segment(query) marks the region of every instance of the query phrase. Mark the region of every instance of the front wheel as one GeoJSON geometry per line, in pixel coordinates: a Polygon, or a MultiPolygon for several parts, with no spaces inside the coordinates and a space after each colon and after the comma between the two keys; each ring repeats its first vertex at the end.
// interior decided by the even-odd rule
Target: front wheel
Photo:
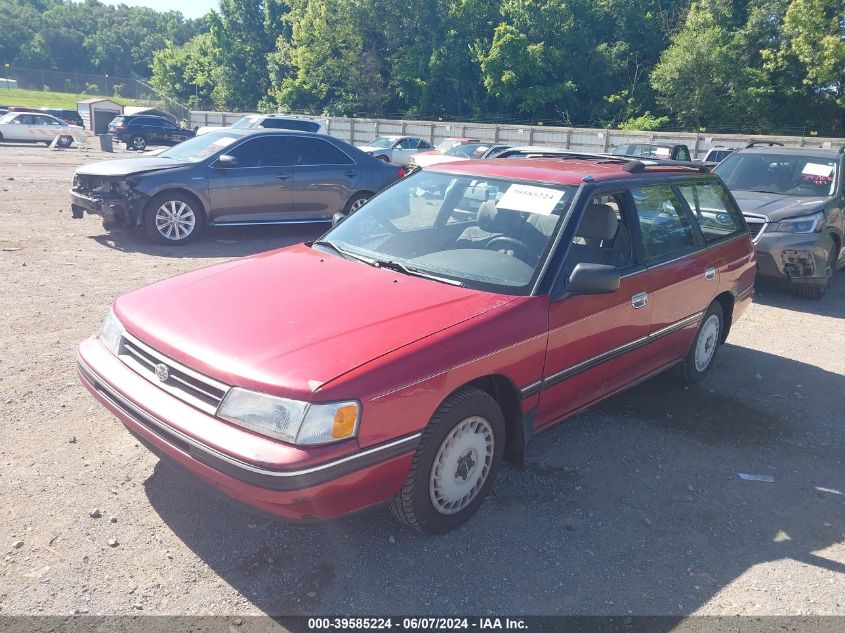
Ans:
{"type": "Polygon", "coordinates": [[[822,284],[797,284],[796,289],[797,295],[801,298],[807,300],[818,300],[823,297],[830,283],[835,272],[839,257],[839,248],[835,241],[834,244],[827,256],[826,261],[826,283],[822,284]]]}
{"type": "Polygon", "coordinates": [[[390,161],[389,157],[383,154],[381,155],[376,156],[377,159],[382,161],[386,163],[389,163],[390,161]]]}
{"type": "Polygon", "coordinates": [[[60,136],[57,142],[57,146],[61,148],[68,148],[71,146],[73,139],[69,136],[60,136]]]}
{"type": "Polygon", "coordinates": [[[202,228],[202,211],[199,204],[193,197],[177,192],[163,192],[150,200],[145,209],[143,219],[144,227],[149,237],[160,243],[170,245],[181,245],[195,238],[202,228]]]}
{"type": "Polygon", "coordinates": [[[721,304],[714,302],[705,313],[698,331],[691,347],[684,359],[677,367],[677,374],[683,383],[689,385],[700,382],[710,370],[719,347],[721,345],[724,326],[724,317],[721,304]]]}
{"type": "Polygon", "coordinates": [[[477,511],[493,483],[504,452],[505,432],[504,417],[498,404],[488,393],[468,385],[448,397],[435,412],[423,433],[413,458],[411,467],[399,493],[391,502],[391,512],[399,521],[423,533],[434,534],[444,533],[459,527],[477,511]]]}

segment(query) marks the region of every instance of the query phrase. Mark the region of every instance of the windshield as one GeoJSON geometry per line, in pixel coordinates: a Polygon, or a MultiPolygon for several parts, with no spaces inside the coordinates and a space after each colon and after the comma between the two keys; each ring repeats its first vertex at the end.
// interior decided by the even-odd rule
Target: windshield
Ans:
{"type": "Polygon", "coordinates": [[[245,116],[240,119],[234,123],[229,127],[239,129],[249,128],[254,127],[255,117],[245,116]]]}
{"type": "Polygon", "coordinates": [[[714,169],[715,173],[719,174],[731,190],[766,192],[792,196],[823,197],[832,195],[835,190],[837,174],[837,163],[833,157],[802,155],[794,155],[779,153],[738,152],[729,156],[714,169]]]}
{"type": "Polygon", "coordinates": [[[490,148],[490,144],[472,143],[468,143],[459,145],[445,152],[445,155],[450,156],[469,158],[479,158],[490,148]]]}
{"type": "Polygon", "coordinates": [[[442,153],[444,153],[453,148],[461,144],[461,141],[456,140],[452,139],[447,139],[440,142],[435,148],[442,153]]]}
{"type": "Polygon", "coordinates": [[[389,148],[394,144],[397,139],[389,137],[381,137],[377,138],[366,144],[367,146],[381,148],[389,148]]]}
{"type": "Polygon", "coordinates": [[[422,171],[403,179],[373,199],[328,232],[323,238],[350,255],[401,265],[417,274],[424,273],[477,289],[510,294],[528,294],[547,256],[562,216],[570,204],[575,188],[478,176],[422,171]]]}
{"type": "Polygon", "coordinates": [[[158,156],[186,162],[198,162],[214,154],[235,142],[242,137],[230,133],[224,129],[189,139],[162,152],[158,156]]]}
{"type": "Polygon", "coordinates": [[[10,112],[2,116],[0,116],[0,123],[7,123],[13,120],[17,114],[16,112],[10,112]]]}

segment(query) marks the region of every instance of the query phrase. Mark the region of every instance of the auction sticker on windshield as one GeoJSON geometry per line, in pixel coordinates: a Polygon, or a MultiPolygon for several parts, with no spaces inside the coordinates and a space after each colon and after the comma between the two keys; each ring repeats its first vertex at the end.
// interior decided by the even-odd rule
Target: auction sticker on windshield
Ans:
{"type": "Polygon", "coordinates": [[[802,174],[823,177],[830,177],[833,170],[833,165],[828,164],[808,163],[803,167],[802,174]]]}
{"type": "Polygon", "coordinates": [[[544,215],[550,215],[557,205],[565,192],[550,188],[519,184],[511,184],[496,205],[498,208],[544,215]]]}

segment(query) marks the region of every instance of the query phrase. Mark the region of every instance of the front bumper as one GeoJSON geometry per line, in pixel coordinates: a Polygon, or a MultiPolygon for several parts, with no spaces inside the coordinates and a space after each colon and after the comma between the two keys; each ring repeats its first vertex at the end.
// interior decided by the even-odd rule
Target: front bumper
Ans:
{"type": "Polygon", "coordinates": [[[325,447],[311,452],[277,442],[231,425],[198,410],[163,391],[130,369],[94,338],[80,344],[78,362],[79,376],[87,389],[150,449],[164,459],[181,466],[235,500],[271,514],[294,520],[322,520],[336,517],[387,501],[399,491],[409,467],[420,434],[398,438],[376,446],[326,458],[325,447]]]}
{"type": "Polygon", "coordinates": [[[815,285],[826,285],[830,278],[827,270],[829,253],[834,246],[833,240],[827,231],[809,234],[763,233],[755,240],[758,274],[764,277],[773,278],[795,283],[815,285]]]}
{"type": "Polygon", "coordinates": [[[139,198],[118,197],[103,198],[88,196],[79,191],[70,190],[72,218],[82,218],[85,212],[102,217],[103,223],[106,228],[110,228],[114,226],[122,226],[126,228],[131,228],[137,224],[141,206],[139,198]]]}

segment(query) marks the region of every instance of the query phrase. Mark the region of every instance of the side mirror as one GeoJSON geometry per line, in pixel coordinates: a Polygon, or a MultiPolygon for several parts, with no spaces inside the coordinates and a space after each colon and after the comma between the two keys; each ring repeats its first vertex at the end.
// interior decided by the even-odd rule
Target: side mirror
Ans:
{"type": "Polygon", "coordinates": [[[228,154],[224,154],[219,156],[215,164],[215,167],[222,168],[230,168],[237,167],[238,161],[236,157],[228,154]]]}
{"type": "Polygon", "coordinates": [[[346,215],[340,212],[336,212],[332,217],[332,226],[334,226],[341,222],[346,216],[346,215]]]}
{"type": "Polygon", "coordinates": [[[605,294],[615,292],[620,287],[620,274],[616,267],[607,265],[590,263],[578,263],[570,275],[568,288],[572,293],[581,294],[605,294]]]}

